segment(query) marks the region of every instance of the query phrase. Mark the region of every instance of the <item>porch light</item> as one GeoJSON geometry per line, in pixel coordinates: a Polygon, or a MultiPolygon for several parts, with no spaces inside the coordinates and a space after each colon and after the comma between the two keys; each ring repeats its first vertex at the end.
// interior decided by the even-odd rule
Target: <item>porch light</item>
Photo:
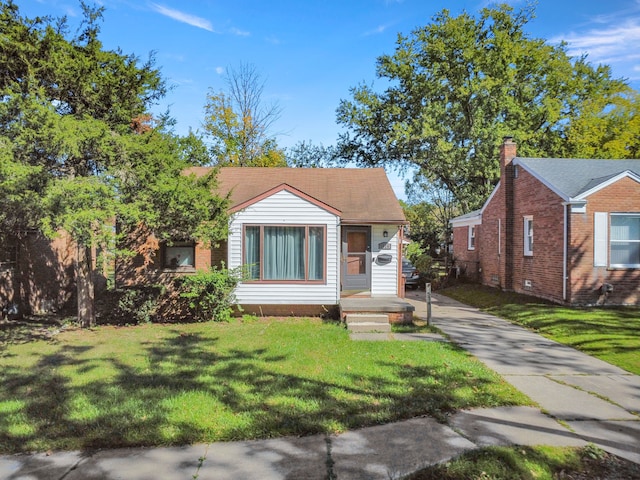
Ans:
{"type": "Polygon", "coordinates": [[[383,237],[386,238],[388,237],[388,232],[389,231],[385,230],[383,232],[383,237]]]}

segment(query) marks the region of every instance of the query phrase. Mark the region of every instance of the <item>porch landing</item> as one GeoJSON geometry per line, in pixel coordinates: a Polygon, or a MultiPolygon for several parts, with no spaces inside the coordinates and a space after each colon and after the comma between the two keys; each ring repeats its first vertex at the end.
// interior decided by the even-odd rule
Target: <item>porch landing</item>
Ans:
{"type": "Polygon", "coordinates": [[[390,323],[411,323],[413,319],[413,313],[416,309],[413,305],[401,298],[392,296],[384,297],[345,297],[340,299],[340,318],[344,320],[347,314],[384,314],[388,316],[390,323]]]}

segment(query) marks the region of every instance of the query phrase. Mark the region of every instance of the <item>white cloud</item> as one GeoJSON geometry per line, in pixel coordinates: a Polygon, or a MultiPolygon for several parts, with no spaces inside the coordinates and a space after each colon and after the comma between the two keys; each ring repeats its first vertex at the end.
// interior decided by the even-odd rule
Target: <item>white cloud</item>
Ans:
{"type": "Polygon", "coordinates": [[[232,34],[239,36],[250,36],[250,32],[244,31],[237,28],[231,28],[230,30],[232,34]]]}
{"type": "Polygon", "coordinates": [[[158,4],[152,3],[151,6],[153,10],[160,14],[189,25],[209,31],[214,32],[211,22],[203,18],[163,6],[158,4]]]}
{"type": "Polygon", "coordinates": [[[364,33],[364,36],[368,36],[381,34],[385,32],[389,27],[388,25],[379,25],[379,26],[375,28],[364,33]]]}
{"type": "Polygon", "coordinates": [[[219,66],[215,68],[216,73],[219,75],[225,74],[226,70],[224,67],[219,66]]]}
{"type": "Polygon", "coordinates": [[[581,29],[562,34],[550,39],[550,43],[559,43],[563,41],[567,43],[567,52],[574,57],[586,54],[587,60],[593,64],[606,64],[612,67],[616,75],[636,78],[640,65],[640,53],[636,47],[640,42],[640,10],[637,8],[640,4],[636,2],[636,7],[606,15],[601,15],[591,18],[589,23],[584,25],[581,29]]]}

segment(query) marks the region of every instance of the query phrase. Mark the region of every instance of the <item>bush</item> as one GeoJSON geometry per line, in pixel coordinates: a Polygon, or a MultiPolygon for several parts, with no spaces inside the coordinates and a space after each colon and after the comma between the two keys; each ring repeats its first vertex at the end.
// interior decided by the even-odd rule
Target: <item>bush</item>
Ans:
{"type": "Polygon", "coordinates": [[[220,321],[230,321],[235,299],[233,292],[241,277],[239,271],[232,271],[213,267],[207,271],[199,271],[195,274],[177,278],[174,281],[180,297],[186,299],[194,320],[202,322],[211,320],[220,321]]]}
{"type": "Polygon", "coordinates": [[[98,314],[102,323],[125,324],[132,324],[149,323],[155,320],[162,297],[167,290],[161,285],[152,285],[150,286],[141,286],[122,288],[107,290],[104,294],[98,307],[98,314]]]}

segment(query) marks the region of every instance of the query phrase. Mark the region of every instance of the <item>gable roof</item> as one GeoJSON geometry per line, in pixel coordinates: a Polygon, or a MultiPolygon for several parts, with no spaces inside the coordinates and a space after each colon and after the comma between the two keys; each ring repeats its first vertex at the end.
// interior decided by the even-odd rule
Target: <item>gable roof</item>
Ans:
{"type": "MultiPolygon", "coordinates": [[[[287,185],[321,203],[340,211],[342,223],[380,223],[407,224],[406,218],[383,168],[318,168],[258,167],[221,167],[217,175],[219,193],[224,195],[230,193],[232,211],[241,205],[250,204],[253,199],[273,190],[278,191],[283,185],[287,185]]],[[[188,171],[200,176],[210,171],[211,167],[193,167],[188,171]]]]}
{"type": "Polygon", "coordinates": [[[517,157],[513,160],[513,164],[522,166],[544,184],[566,201],[584,198],[598,190],[621,178],[628,176],[640,182],[640,160],[575,159],[541,158],[527,158],[517,157]]]}
{"type": "Polygon", "coordinates": [[[244,209],[252,205],[281,191],[285,191],[305,200],[337,216],[341,216],[341,211],[330,206],[285,183],[283,183],[244,202],[235,205],[230,208],[230,212],[233,213],[244,209]]]}

